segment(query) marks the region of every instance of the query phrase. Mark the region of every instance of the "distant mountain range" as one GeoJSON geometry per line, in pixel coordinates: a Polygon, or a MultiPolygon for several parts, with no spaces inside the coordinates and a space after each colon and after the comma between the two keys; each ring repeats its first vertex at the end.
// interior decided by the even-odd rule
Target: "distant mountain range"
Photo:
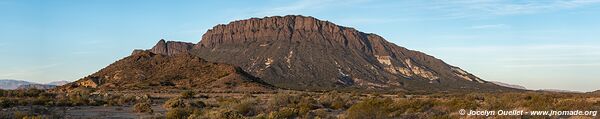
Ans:
{"type": "Polygon", "coordinates": [[[552,92],[567,93],[584,93],[586,92],[576,91],[567,90],[555,89],[540,89],[536,91],[552,92]]]}
{"type": "Polygon", "coordinates": [[[0,89],[8,90],[19,89],[37,88],[38,89],[47,89],[51,88],[69,83],[68,81],[57,81],[44,84],[37,83],[20,80],[10,79],[0,79],[0,89]]]}
{"type": "Polygon", "coordinates": [[[505,83],[496,81],[488,81],[498,85],[502,86],[507,87],[518,89],[528,90],[527,89],[527,88],[523,86],[519,85],[505,83]]]}

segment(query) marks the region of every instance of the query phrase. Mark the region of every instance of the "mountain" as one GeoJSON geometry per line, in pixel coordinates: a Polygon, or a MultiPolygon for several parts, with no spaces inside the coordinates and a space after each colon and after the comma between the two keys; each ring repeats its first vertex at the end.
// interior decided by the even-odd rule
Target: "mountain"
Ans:
{"type": "Polygon", "coordinates": [[[182,53],[188,53],[189,50],[192,49],[195,44],[191,43],[182,42],[174,41],[166,41],[163,39],[161,39],[150,51],[154,53],[164,55],[168,55],[170,56],[182,53]]]}
{"type": "Polygon", "coordinates": [[[21,80],[5,79],[0,79],[0,89],[16,89],[20,86],[22,85],[33,84],[32,82],[23,81],[21,80]]]}
{"type": "MultiPolygon", "coordinates": [[[[239,66],[250,74],[258,77],[268,83],[278,87],[299,90],[334,90],[357,89],[396,91],[462,91],[466,90],[475,91],[491,91],[514,90],[510,88],[504,87],[483,80],[460,68],[450,65],[439,59],[421,52],[407,49],[389,42],[382,37],[375,34],[361,32],[353,28],[340,26],[328,21],[324,21],[311,17],[289,15],[241,20],[215,26],[204,34],[200,42],[195,45],[189,52],[208,61],[225,63],[239,66]]],[[[163,53],[166,50],[158,50],[163,53]]]]}
{"type": "Polygon", "coordinates": [[[540,89],[536,91],[548,92],[552,92],[565,93],[583,93],[585,92],[577,91],[566,90],[558,89],[540,89]]]}
{"type": "Polygon", "coordinates": [[[24,84],[26,85],[21,85],[16,88],[17,89],[33,89],[31,88],[37,89],[41,89],[46,90],[44,89],[49,89],[57,87],[57,85],[41,84],[24,84]]]}
{"type": "Polygon", "coordinates": [[[502,86],[512,88],[518,89],[527,90],[527,88],[523,86],[518,85],[510,84],[505,83],[496,81],[489,81],[489,82],[502,86]]]}
{"type": "Polygon", "coordinates": [[[142,51],[138,50],[131,55],[113,63],[97,72],[74,82],[61,86],[51,91],[66,92],[72,89],[80,87],[84,87],[95,88],[99,90],[152,90],[175,89],[201,89],[204,91],[264,91],[273,90],[272,86],[261,81],[261,80],[246,73],[241,68],[226,64],[209,62],[195,56],[190,55],[187,53],[177,53],[173,54],[166,52],[168,55],[153,53],[149,51],[142,51]]]}
{"type": "Polygon", "coordinates": [[[46,85],[51,85],[60,86],[70,83],[69,81],[54,81],[52,82],[46,83],[46,85]]]}
{"type": "Polygon", "coordinates": [[[47,89],[62,85],[68,83],[68,81],[59,81],[51,82],[46,84],[42,84],[33,82],[24,81],[20,80],[4,79],[0,79],[0,89],[10,89],[8,90],[17,89],[27,89],[32,88],[43,89],[47,89]]]}
{"type": "Polygon", "coordinates": [[[218,25],[208,30],[197,44],[182,42],[160,40],[155,46],[148,50],[134,50],[131,56],[126,57],[91,75],[55,89],[64,91],[72,88],[83,87],[97,88],[101,90],[129,90],[175,88],[191,88],[211,90],[268,90],[276,88],[319,91],[334,90],[367,90],[390,91],[442,92],[453,91],[514,91],[518,89],[501,86],[481,79],[470,73],[458,67],[450,65],[439,59],[421,52],[408,49],[394,44],[375,34],[361,32],[353,28],[340,26],[328,21],[324,21],[311,17],[292,15],[246,19],[218,25]]]}

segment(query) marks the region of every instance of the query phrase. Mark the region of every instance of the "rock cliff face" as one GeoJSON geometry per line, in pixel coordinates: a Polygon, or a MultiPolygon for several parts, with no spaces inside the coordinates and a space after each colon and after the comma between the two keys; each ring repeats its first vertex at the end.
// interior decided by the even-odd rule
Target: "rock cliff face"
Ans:
{"type": "MultiPolygon", "coordinates": [[[[178,54],[182,53],[186,53],[191,49],[193,48],[194,44],[192,43],[181,42],[175,41],[169,41],[167,42],[163,39],[162,39],[149,51],[156,54],[169,55],[169,56],[178,54]]],[[[134,50],[134,54],[135,53],[140,51],[134,50]]]]}
{"type": "Polygon", "coordinates": [[[457,67],[447,64],[441,60],[426,54],[401,47],[387,41],[380,36],[373,34],[360,32],[352,28],[340,26],[327,21],[322,21],[312,17],[298,16],[277,17],[255,18],[231,22],[225,25],[218,25],[207,31],[200,42],[194,46],[193,54],[211,61],[231,64],[242,67],[246,71],[253,75],[261,78],[267,82],[279,87],[303,90],[353,89],[357,88],[389,90],[488,90],[507,89],[483,80],[457,67]]]}

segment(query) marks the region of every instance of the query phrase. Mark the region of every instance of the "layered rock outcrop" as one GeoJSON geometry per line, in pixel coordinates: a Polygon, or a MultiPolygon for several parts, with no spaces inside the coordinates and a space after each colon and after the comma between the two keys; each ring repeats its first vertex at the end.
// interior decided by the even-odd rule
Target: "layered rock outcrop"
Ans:
{"type": "MultiPolygon", "coordinates": [[[[163,39],[162,39],[149,51],[156,54],[169,55],[169,56],[184,53],[188,53],[189,50],[192,49],[195,44],[191,43],[175,41],[166,41],[163,39]]],[[[136,52],[135,50],[134,53],[136,52]]],[[[138,50],[137,52],[139,52],[138,50]]]]}
{"type": "Polygon", "coordinates": [[[271,84],[281,87],[304,90],[309,89],[322,90],[346,88],[386,89],[396,90],[430,90],[465,89],[469,90],[502,89],[502,87],[487,82],[457,67],[452,66],[432,56],[420,52],[407,49],[396,45],[375,34],[360,32],[353,28],[339,26],[333,23],[310,17],[290,15],[282,17],[278,16],[235,21],[225,25],[218,25],[209,30],[203,35],[202,39],[192,50],[194,54],[210,61],[222,62],[239,66],[251,74],[259,77],[271,84]]]}

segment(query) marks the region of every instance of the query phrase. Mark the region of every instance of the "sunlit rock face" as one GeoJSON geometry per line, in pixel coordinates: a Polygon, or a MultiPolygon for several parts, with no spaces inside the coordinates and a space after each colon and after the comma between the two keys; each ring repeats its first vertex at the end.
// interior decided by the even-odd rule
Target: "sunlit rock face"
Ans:
{"type": "MultiPolygon", "coordinates": [[[[188,53],[189,50],[193,48],[194,44],[192,43],[183,42],[173,41],[166,41],[163,39],[161,39],[151,50],[150,48],[150,52],[157,54],[166,55],[172,56],[173,55],[184,53],[188,53]]],[[[134,50],[134,53],[139,51],[134,50]]]]}
{"type": "Polygon", "coordinates": [[[503,88],[487,82],[459,68],[445,63],[441,60],[423,53],[407,49],[396,45],[375,34],[361,32],[356,29],[337,25],[328,21],[324,21],[311,17],[290,15],[250,19],[235,21],[222,25],[217,25],[205,33],[199,43],[195,45],[191,52],[196,55],[209,61],[221,62],[239,66],[251,74],[260,78],[273,85],[285,88],[304,90],[352,89],[397,90],[475,90],[503,88]]]}

